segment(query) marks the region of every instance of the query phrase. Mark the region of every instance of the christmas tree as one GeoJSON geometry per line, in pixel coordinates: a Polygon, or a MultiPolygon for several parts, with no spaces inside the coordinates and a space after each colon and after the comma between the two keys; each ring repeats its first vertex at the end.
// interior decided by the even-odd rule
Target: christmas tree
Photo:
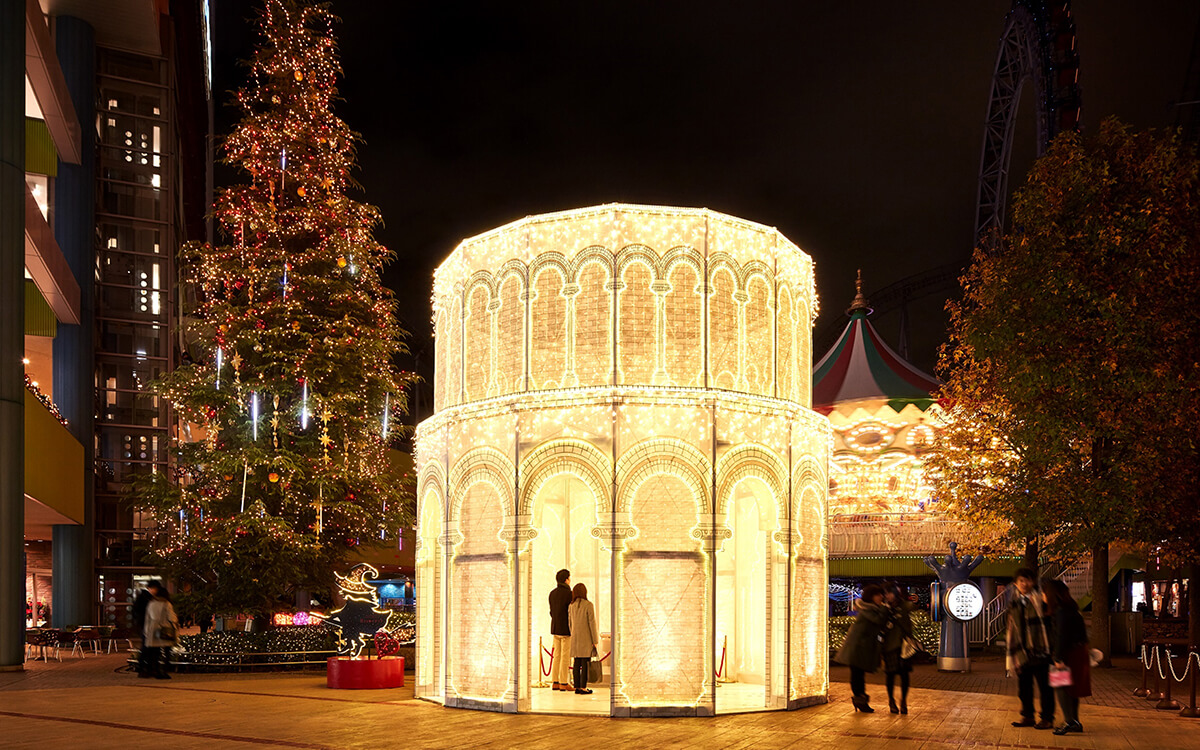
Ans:
{"type": "Polygon", "coordinates": [[[243,116],[223,145],[223,160],[245,174],[246,182],[220,191],[213,209],[226,245],[188,244],[180,254],[185,297],[195,299],[183,330],[198,361],[176,369],[155,384],[155,390],[175,408],[181,429],[171,477],[153,476],[134,487],[134,503],[168,529],[155,549],[159,566],[193,596],[190,609],[261,611],[292,589],[324,589],[336,565],[357,542],[394,540],[400,527],[411,523],[411,493],[388,457],[405,406],[405,388],[412,378],[392,364],[405,350],[390,291],[381,285],[380,272],[392,255],[371,236],[380,217],[375,207],[351,199],[356,136],[331,110],[341,70],[328,7],[285,0],[266,0],[261,20],[262,42],[249,64],[249,81],[235,96],[243,116]]]}

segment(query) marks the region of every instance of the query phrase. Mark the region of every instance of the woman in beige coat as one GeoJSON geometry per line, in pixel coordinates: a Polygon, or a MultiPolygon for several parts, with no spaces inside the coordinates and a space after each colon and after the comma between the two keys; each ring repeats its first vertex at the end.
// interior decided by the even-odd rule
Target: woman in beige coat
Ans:
{"type": "Polygon", "coordinates": [[[165,588],[159,588],[158,592],[147,606],[143,634],[143,648],[147,650],[146,669],[140,676],[146,678],[171,679],[166,670],[166,652],[177,643],[179,623],[168,593],[165,588]]]}
{"type": "Polygon", "coordinates": [[[573,598],[568,610],[572,646],[574,685],[576,694],[593,694],[592,690],[587,688],[589,662],[592,656],[598,655],[599,631],[594,606],[587,598],[587,591],[584,583],[577,583],[572,590],[573,598]]]}

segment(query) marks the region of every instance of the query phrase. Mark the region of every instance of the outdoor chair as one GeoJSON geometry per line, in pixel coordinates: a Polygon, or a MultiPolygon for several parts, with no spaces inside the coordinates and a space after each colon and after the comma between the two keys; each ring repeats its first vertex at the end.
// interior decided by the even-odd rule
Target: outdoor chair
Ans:
{"type": "Polygon", "coordinates": [[[126,641],[129,650],[134,650],[134,646],[132,641],[135,636],[134,630],[127,628],[109,628],[109,633],[104,636],[107,641],[106,653],[112,653],[114,649],[118,648],[117,643],[122,640],[126,641]]]}
{"type": "Polygon", "coordinates": [[[87,646],[90,644],[93,654],[100,654],[100,635],[99,630],[95,627],[81,627],[73,632],[75,639],[75,645],[79,648],[82,655],[87,646]]]}
{"type": "Polygon", "coordinates": [[[55,657],[61,662],[61,658],[58,631],[47,629],[37,629],[35,630],[27,631],[26,638],[27,650],[32,647],[38,650],[43,661],[48,661],[49,650],[53,648],[55,657]]]}
{"type": "Polygon", "coordinates": [[[41,632],[36,630],[27,630],[25,634],[25,656],[26,660],[30,659],[31,653],[35,660],[40,657],[45,661],[46,655],[46,640],[41,632]]]}
{"type": "MultiPolygon", "coordinates": [[[[69,646],[71,647],[71,656],[78,652],[82,659],[85,655],[80,641],[73,632],[61,631],[55,631],[56,635],[56,653],[60,653],[62,648],[69,646]]],[[[61,655],[58,660],[61,661],[61,655]]]]}

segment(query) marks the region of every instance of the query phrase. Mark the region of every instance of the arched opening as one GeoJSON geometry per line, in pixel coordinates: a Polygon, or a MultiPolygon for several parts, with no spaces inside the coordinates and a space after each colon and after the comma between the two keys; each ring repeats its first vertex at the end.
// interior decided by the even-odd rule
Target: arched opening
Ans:
{"type": "Polygon", "coordinates": [[[573,474],[564,472],[552,477],[542,485],[532,503],[530,523],[537,533],[530,543],[529,558],[529,648],[533,687],[530,691],[530,710],[560,713],[596,713],[608,715],[610,711],[610,694],[607,676],[611,659],[604,662],[605,680],[587,686],[595,692],[587,696],[551,690],[552,643],[548,597],[556,585],[556,572],[565,568],[571,572],[571,584],[583,583],[594,606],[603,640],[601,646],[606,652],[609,647],[612,599],[611,554],[591,532],[597,524],[597,499],[589,486],[573,474]]]}
{"type": "Polygon", "coordinates": [[[626,542],[620,568],[621,608],[619,625],[619,685],[625,704],[636,709],[664,706],[696,706],[705,700],[710,687],[708,599],[711,593],[706,554],[693,531],[699,527],[701,500],[687,481],[670,471],[674,468],[665,462],[642,470],[654,471],[634,489],[628,505],[636,536],[626,542]]]}
{"type": "Polygon", "coordinates": [[[770,600],[775,575],[771,538],[777,529],[772,491],[761,479],[749,477],[735,484],[727,503],[725,524],[731,535],[723,541],[717,555],[716,616],[716,647],[714,662],[719,672],[716,699],[717,714],[771,708],[770,693],[773,635],[771,627],[770,600]]]}
{"type": "Polygon", "coordinates": [[[504,503],[497,488],[488,481],[476,480],[465,489],[457,520],[459,539],[451,559],[451,606],[448,613],[449,646],[447,698],[488,703],[499,703],[509,700],[512,670],[512,630],[513,624],[511,570],[507,545],[500,536],[506,522],[504,503]]]}
{"type": "Polygon", "coordinates": [[[441,495],[435,489],[428,489],[423,496],[420,518],[420,546],[416,555],[417,600],[423,604],[419,609],[417,630],[419,641],[416,666],[418,695],[440,698],[442,694],[441,633],[442,583],[441,567],[442,551],[439,539],[443,532],[443,512],[441,495]]]}

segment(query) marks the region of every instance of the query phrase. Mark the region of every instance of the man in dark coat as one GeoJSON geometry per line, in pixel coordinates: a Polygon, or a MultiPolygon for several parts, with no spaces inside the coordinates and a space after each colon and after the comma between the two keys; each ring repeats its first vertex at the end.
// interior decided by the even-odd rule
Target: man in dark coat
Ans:
{"type": "Polygon", "coordinates": [[[551,633],[553,637],[553,645],[551,669],[552,689],[568,691],[573,689],[569,683],[572,660],[570,649],[570,632],[568,611],[572,598],[569,570],[563,569],[556,574],[557,586],[549,593],[549,604],[551,620],[551,633]]]}
{"type": "Polygon", "coordinates": [[[1031,726],[1040,729],[1053,728],[1054,704],[1055,698],[1049,684],[1050,642],[1041,593],[1036,587],[1036,574],[1029,568],[1020,568],[1015,573],[1008,611],[1006,632],[1007,652],[1006,666],[1008,673],[1018,676],[1018,693],[1021,704],[1021,720],[1011,723],[1015,727],[1031,726]],[[1034,687],[1036,683],[1041,705],[1039,719],[1035,722],[1034,687]]]}
{"type": "MultiPolygon", "coordinates": [[[[151,580],[137,595],[132,606],[132,612],[133,624],[135,631],[139,636],[143,633],[147,606],[162,590],[162,584],[156,580],[151,580]]],[[[145,673],[147,666],[147,649],[143,647],[139,650],[137,668],[138,674],[145,673]]]]}

